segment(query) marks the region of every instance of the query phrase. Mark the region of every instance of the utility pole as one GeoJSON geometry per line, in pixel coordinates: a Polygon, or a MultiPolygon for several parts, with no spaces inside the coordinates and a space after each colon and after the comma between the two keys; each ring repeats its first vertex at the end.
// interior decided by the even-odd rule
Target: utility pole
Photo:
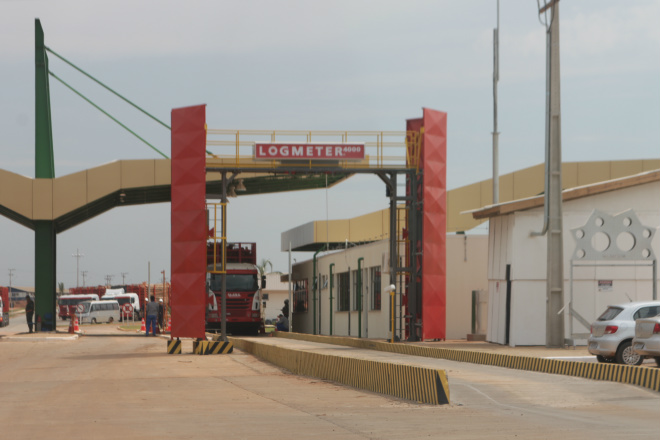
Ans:
{"type": "Polygon", "coordinates": [[[493,155],[493,183],[492,181],[493,192],[492,203],[495,204],[499,203],[499,146],[498,117],[498,87],[497,89],[499,78],[499,0],[497,2],[497,26],[493,31],[493,42],[494,46],[493,61],[493,102],[494,106],[493,121],[492,145],[493,155]]]}
{"type": "Polygon", "coordinates": [[[79,261],[81,257],[84,257],[84,254],[80,254],[79,249],[77,249],[76,254],[72,254],[72,258],[73,257],[77,259],[77,282],[76,287],[79,287],[79,261]]]}
{"type": "Polygon", "coordinates": [[[113,275],[109,274],[105,277],[106,282],[106,286],[111,286],[111,282],[113,275]]]}
{"type": "Polygon", "coordinates": [[[82,271],[81,273],[83,281],[83,287],[87,286],[86,285],[86,276],[88,272],[89,271],[82,271]]]}
{"type": "Polygon", "coordinates": [[[564,347],[564,303],[563,242],[561,150],[560,76],[559,21],[559,0],[549,0],[540,8],[539,13],[545,16],[547,55],[546,126],[546,190],[545,195],[546,215],[547,247],[546,329],[546,347],[564,347]],[[548,24],[548,10],[550,12],[548,24]]]}
{"type": "Polygon", "coordinates": [[[163,301],[166,296],[165,294],[166,290],[166,285],[165,270],[162,270],[161,272],[163,279],[162,283],[163,283],[162,293],[163,301]]]}
{"type": "Polygon", "coordinates": [[[12,284],[12,278],[14,275],[15,269],[9,269],[9,297],[10,307],[13,308],[13,303],[12,284]]]}
{"type": "Polygon", "coordinates": [[[122,279],[122,285],[125,285],[125,279],[126,275],[130,274],[128,273],[121,272],[123,273],[121,273],[122,279]]]}

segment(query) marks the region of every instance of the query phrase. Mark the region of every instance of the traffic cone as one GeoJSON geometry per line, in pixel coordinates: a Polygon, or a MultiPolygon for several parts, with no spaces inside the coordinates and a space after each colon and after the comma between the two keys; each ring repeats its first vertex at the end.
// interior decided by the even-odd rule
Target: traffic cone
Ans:
{"type": "Polygon", "coordinates": [[[165,331],[167,332],[171,332],[171,318],[168,318],[168,323],[165,331]]]}
{"type": "Polygon", "coordinates": [[[81,329],[80,329],[77,316],[75,316],[74,321],[73,332],[76,333],[80,333],[81,331],[81,329]]]}
{"type": "Polygon", "coordinates": [[[146,329],[145,320],[143,317],[142,320],[141,325],[140,332],[146,332],[146,329]]]}

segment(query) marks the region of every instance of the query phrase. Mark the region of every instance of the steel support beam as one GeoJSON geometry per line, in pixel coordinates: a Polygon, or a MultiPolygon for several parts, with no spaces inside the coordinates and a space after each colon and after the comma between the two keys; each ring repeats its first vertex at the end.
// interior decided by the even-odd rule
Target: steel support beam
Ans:
{"type": "Polygon", "coordinates": [[[418,320],[421,316],[422,292],[422,261],[423,225],[422,204],[420,201],[421,175],[413,172],[407,175],[410,192],[411,201],[408,209],[409,265],[410,269],[407,292],[407,300],[409,321],[408,336],[408,341],[419,341],[420,337],[417,329],[421,329],[418,320]]]}
{"type": "MultiPolygon", "coordinates": [[[[35,179],[51,179],[55,177],[49,88],[48,71],[48,60],[45,48],[44,35],[39,19],[35,19],[35,179]]],[[[40,323],[36,328],[45,331],[55,330],[57,316],[55,303],[56,293],[56,233],[53,221],[35,221],[35,322],[40,323]]]]}

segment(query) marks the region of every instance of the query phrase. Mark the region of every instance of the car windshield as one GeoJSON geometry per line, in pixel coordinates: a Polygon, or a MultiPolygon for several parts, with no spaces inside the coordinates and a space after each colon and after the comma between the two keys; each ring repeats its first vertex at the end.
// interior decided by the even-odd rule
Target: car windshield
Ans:
{"type": "Polygon", "coordinates": [[[602,314],[598,317],[598,321],[609,321],[613,319],[620,314],[620,313],[623,309],[619,307],[608,307],[608,309],[602,314]]]}
{"type": "Polygon", "coordinates": [[[82,313],[86,313],[90,311],[91,302],[83,302],[79,304],[79,308],[81,305],[83,308],[83,309],[82,313]]]}
{"type": "MultiPolygon", "coordinates": [[[[258,288],[257,278],[256,274],[227,274],[226,288],[228,292],[234,291],[247,292],[255,292],[258,288]]],[[[222,289],[222,274],[212,274],[210,285],[211,290],[215,292],[220,292],[222,289]]]]}

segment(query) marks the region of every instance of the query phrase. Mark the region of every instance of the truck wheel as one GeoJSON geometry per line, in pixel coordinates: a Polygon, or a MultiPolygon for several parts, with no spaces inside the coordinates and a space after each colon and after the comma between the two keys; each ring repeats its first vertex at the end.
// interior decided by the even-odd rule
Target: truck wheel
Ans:
{"type": "Polygon", "coordinates": [[[654,358],[657,366],[660,367],[660,356],[657,356],[655,357],[654,358]]]}
{"type": "Polygon", "coordinates": [[[113,317],[109,317],[108,323],[112,323],[114,320],[114,318],[113,317]]]}
{"type": "Polygon", "coordinates": [[[91,324],[96,324],[97,322],[96,318],[92,318],[90,321],[91,324]]]}

